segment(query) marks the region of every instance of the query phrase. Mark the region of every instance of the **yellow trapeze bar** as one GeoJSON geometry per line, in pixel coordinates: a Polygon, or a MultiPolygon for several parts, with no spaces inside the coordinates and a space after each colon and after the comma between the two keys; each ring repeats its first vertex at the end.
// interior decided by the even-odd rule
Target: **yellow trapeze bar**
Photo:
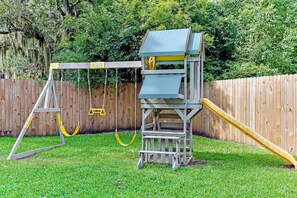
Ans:
{"type": "Polygon", "coordinates": [[[135,141],[137,134],[135,133],[131,141],[127,144],[123,143],[123,142],[120,137],[116,132],[115,135],[115,136],[118,143],[122,146],[129,146],[130,145],[135,141]]]}
{"type": "Polygon", "coordinates": [[[88,115],[100,114],[98,115],[102,116],[105,116],[106,114],[106,110],[103,108],[89,108],[88,115]]]}

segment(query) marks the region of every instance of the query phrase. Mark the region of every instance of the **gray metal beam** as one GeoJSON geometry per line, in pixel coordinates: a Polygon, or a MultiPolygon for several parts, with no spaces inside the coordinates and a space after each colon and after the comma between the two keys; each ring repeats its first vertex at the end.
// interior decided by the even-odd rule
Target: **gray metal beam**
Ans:
{"type": "Polygon", "coordinates": [[[20,154],[15,154],[10,158],[15,160],[31,156],[37,153],[48,150],[61,146],[66,145],[64,144],[57,144],[59,145],[55,145],[43,148],[38,149],[25,152],[19,153],[20,154]]]}
{"type": "Polygon", "coordinates": [[[167,70],[142,70],[141,73],[143,75],[150,75],[165,74],[185,74],[185,70],[183,69],[169,69],[167,70]]]}
{"type": "Polygon", "coordinates": [[[193,62],[200,61],[200,57],[188,57],[187,60],[189,62],[193,62]]]}
{"type": "Polygon", "coordinates": [[[195,73],[194,62],[191,62],[190,65],[190,100],[194,100],[194,95],[196,90],[194,89],[195,73]]]}
{"type": "Polygon", "coordinates": [[[153,110],[154,109],[150,109],[146,110],[143,116],[144,119],[146,119],[150,114],[153,110]]]}
{"type": "Polygon", "coordinates": [[[185,115],[184,114],[180,109],[175,109],[176,113],[179,115],[180,119],[184,120],[185,115]]]}
{"type": "MultiPolygon", "coordinates": [[[[150,109],[184,109],[184,104],[172,104],[168,105],[164,104],[141,104],[141,108],[150,109]]],[[[201,108],[201,104],[188,104],[187,107],[188,109],[201,108]]]]}
{"type": "Polygon", "coordinates": [[[56,113],[60,112],[60,108],[38,108],[33,112],[43,112],[41,113],[46,112],[52,113],[50,112],[56,113]]]}
{"type": "Polygon", "coordinates": [[[141,61],[125,61],[121,62],[98,62],[80,63],[52,63],[51,65],[51,69],[53,70],[72,69],[113,69],[132,68],[141,68],[141,61]]]}
{"type": "Polygon", "coordinates": [[[203,109],[201,108],[196,108],[192,110],[187,116],[187,120],[191,119],[193,117],[203,109]]]}

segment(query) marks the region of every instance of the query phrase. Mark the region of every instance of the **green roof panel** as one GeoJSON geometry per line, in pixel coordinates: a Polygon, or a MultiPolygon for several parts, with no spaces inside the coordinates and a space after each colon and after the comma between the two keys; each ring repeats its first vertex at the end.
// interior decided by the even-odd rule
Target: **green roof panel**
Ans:
{"type": "Polygon", "coordinates": [[[191,34],[191,30],[190,28],[188,29],[179,29],[171,30],[153,31],[149,31],[142,46],[140,52],[140,57],[157,56],[170,56],[183,55],[185,54],[185,50],[188,42],[187,39],[189,34],[191,34]]]}
{"type": "Polygon", "coordinates": [[[138,96],[141,99],[163,98],[167,99],[174,98],[179,98],[179,92],[181,83],[182,75],[180,74],[173,74],[171,75],[147,75],[145,78],[138,96]]]}
{"type": "Polygon", "coordinates": [[[188,49],[188,54],[198,54],[202,49],[201,50],[202,44],[202,33],[192,33],[190,39],[188,49]]]}

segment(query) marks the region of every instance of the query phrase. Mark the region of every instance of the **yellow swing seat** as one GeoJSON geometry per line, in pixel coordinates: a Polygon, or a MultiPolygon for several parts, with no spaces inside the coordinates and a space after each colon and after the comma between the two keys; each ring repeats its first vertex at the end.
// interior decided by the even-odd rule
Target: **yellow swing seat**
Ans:
{"type": "Polygon", "coordinates": [[[63,134],[68,137],[73,136],[74,136],[79,132],[80,128],[79,124],[77,127],[76,125],[75,131],[71,134],[70,134],[67,132],[65,127],[62,122],[60,113],[58,113],[57,115],[56,113],[56,118],[60,129],[63,134]]]}
{"type": "Polygon", "coordinates": [[[119,133],[115,133],[115,136],[118,143],[122,146],[129,146],[130,145],[135,141],[137,134],[135,133],[131,141],[127,144],[123,142],[118,134],[119,133]]]}
{"type": "Polygon", "coordinates": [[[102,116],[105,116],[106,115],[106,111],[105,108],[89,108],[88,115],[100,114],[98,115],[102,116]]]}

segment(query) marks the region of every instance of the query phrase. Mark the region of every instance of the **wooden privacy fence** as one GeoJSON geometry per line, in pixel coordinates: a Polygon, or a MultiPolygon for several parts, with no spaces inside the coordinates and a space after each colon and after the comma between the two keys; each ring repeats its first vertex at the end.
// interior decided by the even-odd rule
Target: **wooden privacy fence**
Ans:
{"type": "MultiPolygon", "coordinates": [[[[229,80],[215,81],[205,85],[204,90],[204,97],[208,98],[221,108],[274,143],[292,153],[297,153],[297,75],[284,75],[280,76],[275,76],[251,78],[229,80]]],[[[251,145],[255,145],[255,142],[235,128],[204,108],[201,113],[195,117],[194,122],[193,131],[197,131],[201,134],[207,136],[224,140],[228,140],[251,145]]]]}
{"type": "MultiPolygon", "coordinates": [[[[297,153],[297,75],[285,75],[281,76],[276,76],[216,81],[204,84],[204,96],[212,101],[217,105],[230,114],[274,143],[292,153],[297,153]]],[[[0,132],[2,136],[7,135],[12,135],[16,136],[20,131],[23,124],[30,111],[34,105],[42,89],[45,82],[29,80],[6,80],[2,79],[0,82],[0,132]]],[[[107,91],[106,105],[107,115],[104,117],[98,115],[92,116],[88,116],[89,101],[87,88],[80,90],[80,109],[77,108],[77,91],[70,82],[63,82],[62,113],[62,118],[67,130],[73,131],[77,123],[78,113],[80,110],[80,117],[81,133],[86,133],[110,131],[114,131],[115,126],[114,122],[115,116],[115,90],[112,88],[107,91]]],[[[255,145],[255,142],[240,132],[235,128],[204,108],[194,119],[193,126],[193,131],[206,136],[225,140],[229,140],[251,145],[255,145]]],[[[134,129],[134,84],[123,85],[119,88],[118,123],[120,129],[134,129]]],[[[58,134],[54,114],[50,113],[38,113],[26,135],[54,135],[58,134]]],[[[103,85],[99,85],[99,90],[92,92],[92,100],[94,108],[102,105],[103,93],[103,85]]],[[[139,101],[137,101],[137,127],[140,128],[141,122],[141,113],[139,101]]],[[[59,83],[56,83],[57,92],[59,101],[60,88],[59,83]]]]}
{"type": "MultiPolygon", "coordinates": [[[[88,88],[80,89],[80,106],[78,110],[77,90],[71,82],[63,82],[63,93],[61,98],[60,95],[60,82],[56,82],[56,91],[59,105],[63,104],[61,111],[61,116],[64,124],[68,132],[72,133],[76,127],[79,113],[80,111],[80,124],[81,128],[80,133],[92,133],[99,132],[114,131],[115,127],[115,88],[107,89],[106,102],[105,106],[107,115],[103,116],[96,115],[92,116],[88,116],[89,102],[88,88]]],[[[3,136],[10,135],[17,136],[19,133],[26,119],[38,98],[45,84],[45,81],[25,80],[14,80],[0,79],[0,134],[3,136]]],[[[119,86],[118,95],[118,127],[125,130],[134,129],[134,84],[126,84],[128,85],[119,86]]],[[[34,118],[25,136],[34,136],[57,135],[58,131],[54,113],[36,113],[34,118]]],[[[103,85],[99,84],[99,90],[92,91],[92,103],[93,107],[101,107],[103,98],[103,85]]],[[[141,122],[140,102],[137,99],[137,127],[140,128],[141,122]]],[[[137,94],[139,91],[138,87],[137,94]]]]}

